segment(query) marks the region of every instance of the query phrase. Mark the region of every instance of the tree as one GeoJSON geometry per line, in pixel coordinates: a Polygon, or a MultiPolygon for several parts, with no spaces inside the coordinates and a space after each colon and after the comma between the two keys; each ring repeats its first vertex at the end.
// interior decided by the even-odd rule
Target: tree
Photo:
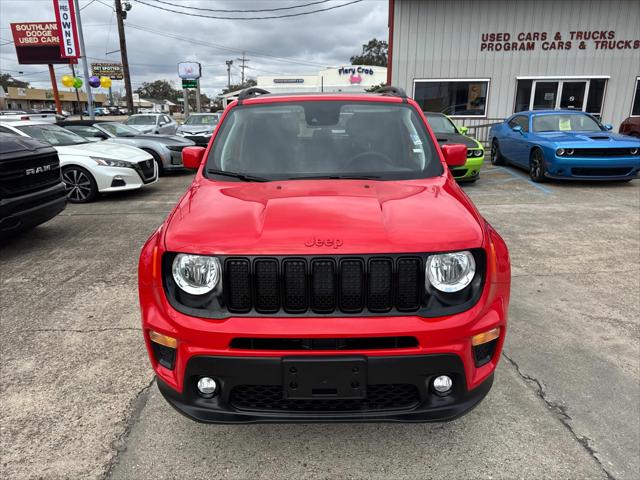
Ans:
{"type": "Polygon", "coordinates": [[[14,78],[9,74],[0,74],[0,85],[3,89],[7,90],[7,87],[28,88],[30,86],[28,82],[21,81],[14,78]]]}
{"type": "Polygon", "coordinates": [[[222,94],[224,94],[238,90],[240,90],[251,87],[255,87],[257,84],[256,80],[249,78],[245,80],[244,84],[233,84],[228,88],[223,89],[222,94]]]}
{"type": "Polygon", "coordinates": [[[174,83],[166,80],[157,80],[152,82],[144,82],[141,87],[140,87],[134,91],[139,94],[141,98],[164,100],[169,100],[175,103],[181,95],[179,91],[175,89],[174,83]]]}
{"type": "Polygon", "coordinates": [[[388,43],[383,40],[378,40],[374,38],[370,40],[367,44],[362,46],[363,47],[362,54],[353,56],[350,59],[352,65],[368,65],[386,67],[388,60],[388,43]]]}

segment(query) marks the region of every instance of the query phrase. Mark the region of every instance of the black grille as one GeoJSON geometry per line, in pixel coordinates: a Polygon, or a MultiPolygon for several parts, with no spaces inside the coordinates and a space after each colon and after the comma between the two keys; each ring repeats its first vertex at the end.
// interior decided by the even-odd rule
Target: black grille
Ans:
{"type": "Polygon", "coordinates": [[[254,310],[259,313],[276,313],[282,310],[291,314],[303,314],[309,312],[321,314],[339,313],[359,313],[365,309],[377,313],[389,312],[394,308],[401,312],[415,311],[421,307],[424,289],[423,260],[419,257],[400,257],[396,259],[383,257],[357,258],[316,257],[312,258],[260,258],[252,260],[245,258],[228,258],[225,262],[225,297],[228,310],[233,313],[246,313],[254,310]]]}
{"type": "Polygon", "coordinates": [[[339,399],[323,398],[308,400],[292,400],[284,398],[282,386],[274,385],[240,385],[233,388],[230,395],[230,404],[238,410],[259,411],[319,412],[333,413],[337,412],[372,411],[407,409],[413,408],[419,404],[419,393],[416,386],[408,384],[381,384],[379,385],[367,385],[367,399],[339,399]]]}
{"type": "Polygon", "coordinates": [[[571,169],[573,175],[582,176],[624,176],[630,174],[633,168],[627,167],[614,167],[608,168],[586,167],[577,167],[571,169]]]}
{"type": "Polygon", "coordinates": [[[152,159],[147,160],[136,163],[136,169],[141,177],[141,178],[145,184],[155,179],[155,170],[154,165],[155,161],[152,159]]]}
{"type": "Polygon", "coordinates": [[[572,157],[592,157],[631,156],[630,149],[628,148],[578,148],[574,150],[572,157]]]}
{"type": "Polygon", "coordinates": [[[32,192],[44,189],[57,184],[61,182],[61,175],[58,157],[56,153],[43,154],[26,157],[21,157],[14,160],[9,160],[3,158],[0,169],[0,198],[8,198],[23,195],[32,192]]]}
{"type": "Polygon", "coordinates": [[[256,350],[365,350],[411,348],[418,346],[417,338],[409,336],[400,336],[398,337],[361,337],[339,338],[235,338],[230,342],[230,347],[235,349],[256,350]]]}

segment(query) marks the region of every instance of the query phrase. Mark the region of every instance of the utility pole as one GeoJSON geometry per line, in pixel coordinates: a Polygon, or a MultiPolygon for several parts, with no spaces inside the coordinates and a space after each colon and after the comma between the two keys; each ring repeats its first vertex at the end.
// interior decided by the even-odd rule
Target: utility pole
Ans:
{"type": "Polygon", "coordinates": [[[243,52],[243,54],[242,58],[237,58],[238,61],[242,62],[241,67],[241,85],[244,86],[245,78],[245,69],[246,67],[245,63],[249,62],[250,60],[245,58],[245,52],[243,52]]]}
{"type": "Polygon", "coordinates": [[[79,0],[74,0],[74,4],[76,13],[76,17],[80,47],[83,61],[84,81],[87,97],[89,117],[92,121],[95,117],[94,116],[92,96],[91,88],[88,81],[89,79],[89,74],[87,56],[84,39],[81,18],[79,4],[79,0]]]}
{"type": "Polygon", "coordinates": [[[232,63],[233,65],[233,60],[228,60],[225,62],[227,66],[228,80],[228,90],[230,90],[230,70],[232,63]]]}
{"type": "MultiPolygon", "coordinates": [[[[116,15],[117,19],[119,38],[120,44],[121,60],[123,67],[123,72],[125,87],[127,110],[130,115],[134,113],[133,101],[128,59],[124,25],[124,18],[126,18],[126,11],[123,11],[121,0],[115,0],[116,15]]],[[[131,8],[129,3],[127,3],[127,10],[131,8]]]]}
{"type": "Polygon", "coordinates": [[[197,113],[201,113],[201,109],[200,82],[200,78],[197,79],[196,98],[196,111],[197,113]]]}

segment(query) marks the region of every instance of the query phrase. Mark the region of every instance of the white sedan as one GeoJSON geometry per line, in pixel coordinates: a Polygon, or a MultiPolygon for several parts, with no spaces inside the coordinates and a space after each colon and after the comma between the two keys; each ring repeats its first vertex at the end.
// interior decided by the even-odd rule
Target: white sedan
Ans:
{"type": "Polygon", "coordinates": [[[135,147],[107,142],[94,143],[63,128],[49,123],[29,121],[13,121],[11,122],[0,122],[0,132],[10,133],[22,136],[35,138],[49,143],[57,150],[62,170],[62,177],[67,189],[67,197],[70,202],[85,203],[95,199],[101,193],[132,190],[157,182],[158,177],[157,164],[149,153],[135,147]]]}

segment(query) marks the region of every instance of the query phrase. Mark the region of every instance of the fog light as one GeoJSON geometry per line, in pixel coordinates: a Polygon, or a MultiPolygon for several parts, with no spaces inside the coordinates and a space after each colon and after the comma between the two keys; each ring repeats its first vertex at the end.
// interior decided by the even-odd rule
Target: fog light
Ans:
{"type": "Polygon", "coordinates": [[[216,391],[217,387],[217,382],[213,378],[207,377],[203,377],[198,380],[197,384],[197,388],[201,396],[206,397],[204,398],[209,398],[213,397],[216,391]]]}
{"type": "Polygon", "coordinates": [[[452,379],[446,375],[442,375],[435,378],[433,382],[433,387],[435,391],[439,394],[446,394],[450,392],[453,384],[452,379]]]}

